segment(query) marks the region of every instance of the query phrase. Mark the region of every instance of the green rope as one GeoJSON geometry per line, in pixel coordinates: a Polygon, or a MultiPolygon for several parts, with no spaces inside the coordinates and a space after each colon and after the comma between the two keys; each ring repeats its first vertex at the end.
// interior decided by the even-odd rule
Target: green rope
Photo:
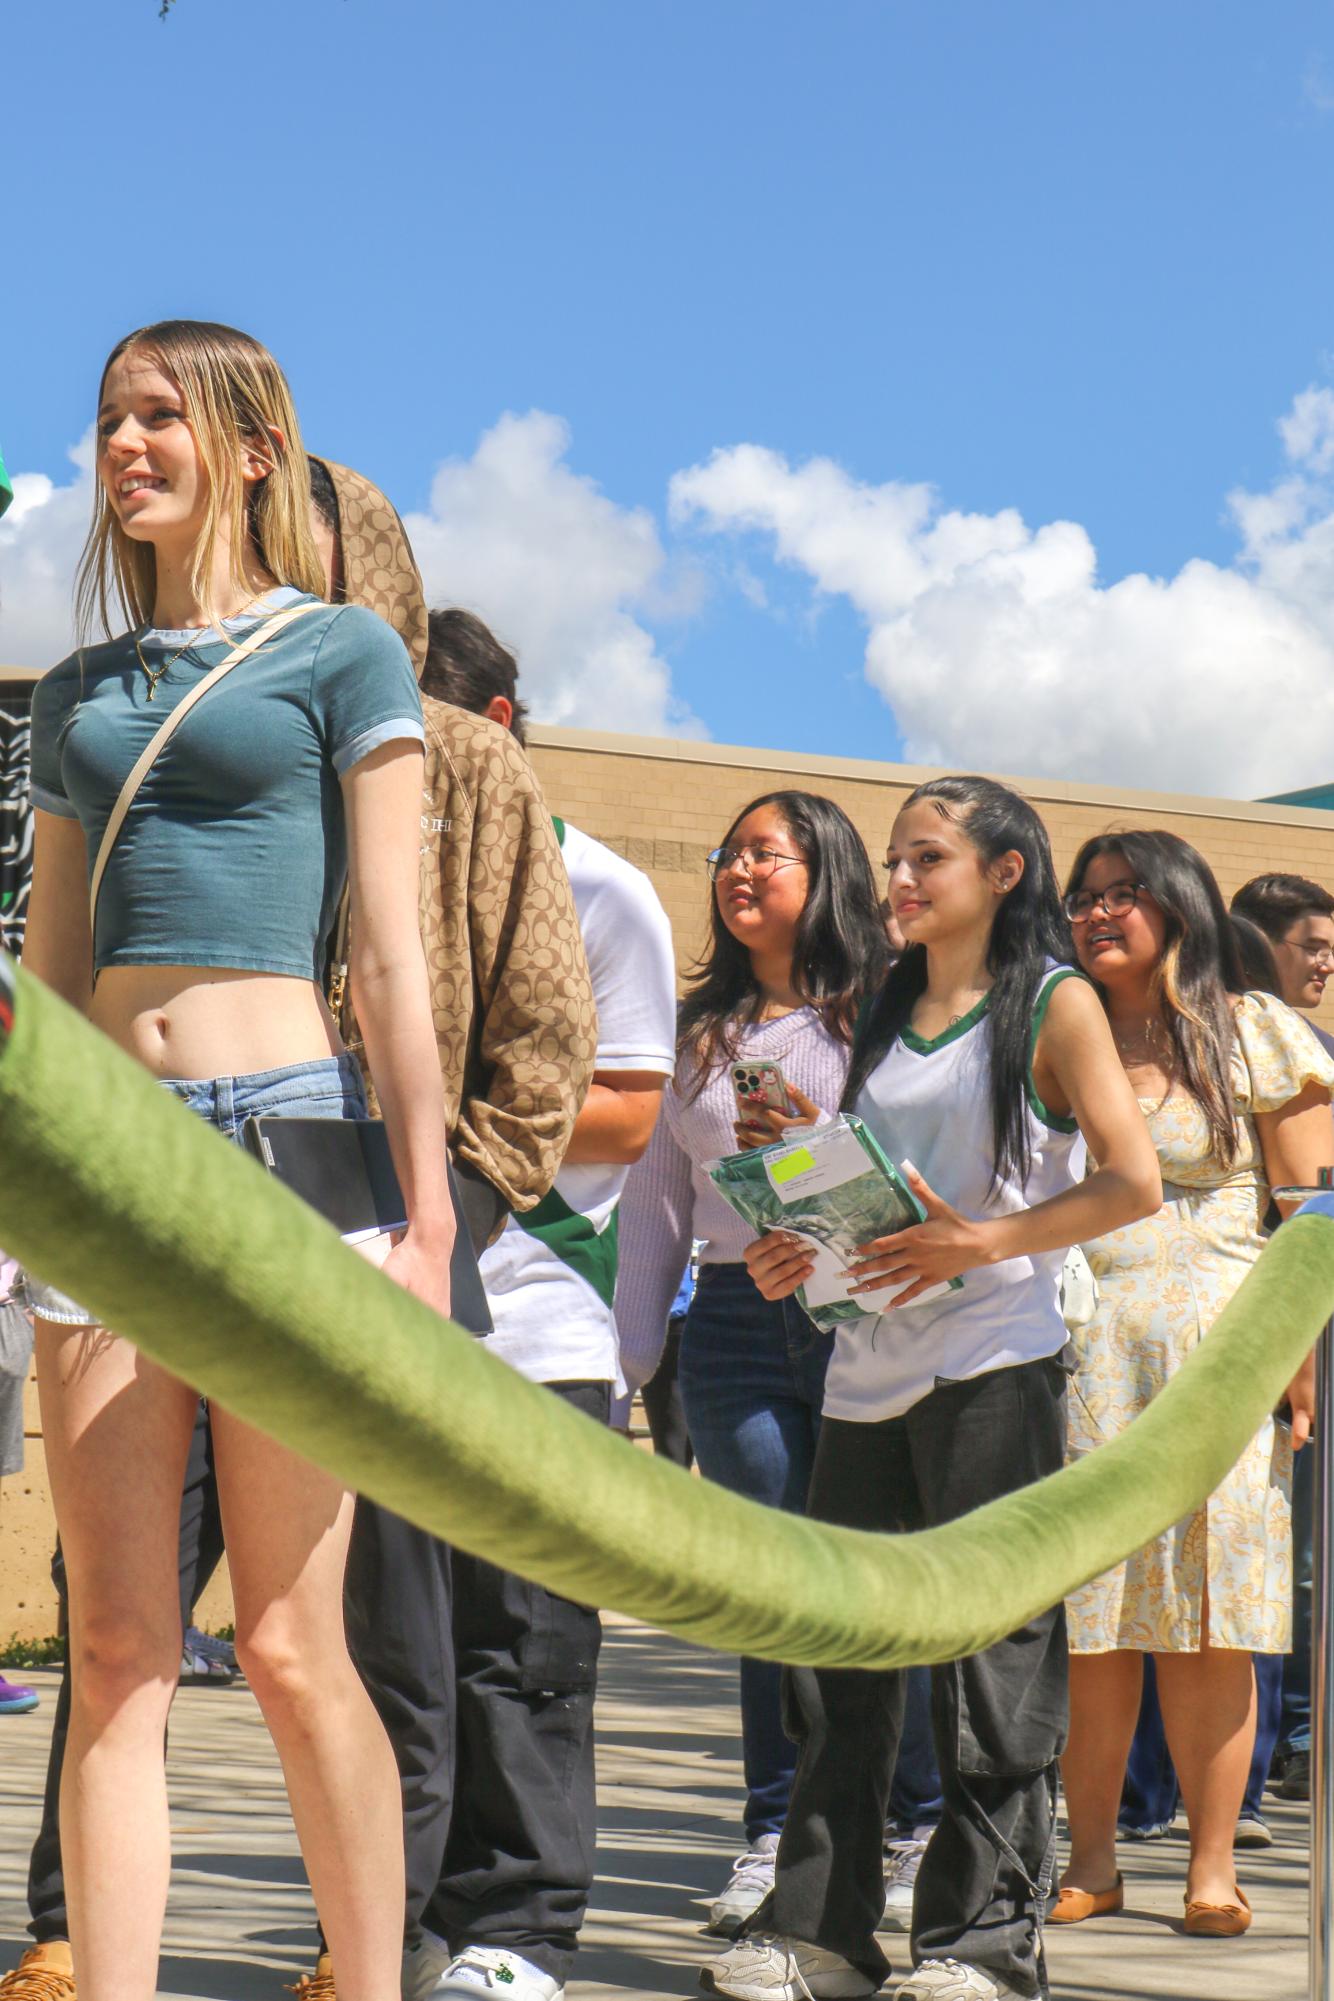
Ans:
{"type": "Polygon", "coordinates": [[[1318,1215],[1286,1225],[1175,1381],[1121,1437],[1063,1472],[947,1526],[909,1536],[877,1536],[833,1528],[755,1505],[636,1450],[526,1381],[341,1245],[328,1227],[31,978],[20,973],[13,1033],[0,1041],[0,1244],[203,1392],[373,1497],[462,1547],[578,1599],[614,1608],[718,1649],[802,1663],[878,1668],[957,1657],[998,1640],[1198,1507],[1240,1456],[1334,1308],[1334,1230],[1318,1215]]]}

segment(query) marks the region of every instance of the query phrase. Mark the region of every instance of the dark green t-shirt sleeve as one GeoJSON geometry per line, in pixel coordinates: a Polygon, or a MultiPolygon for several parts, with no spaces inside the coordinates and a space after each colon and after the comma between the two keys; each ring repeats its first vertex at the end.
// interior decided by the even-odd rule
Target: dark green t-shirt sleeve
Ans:
{"type": "Polygon", "coordinates": [[[332,619],[318,647],[312,669],[311,706],[321,732],[326,751],[340,776],[385,742],[406,739],[425,743],[420,697],[411,660],[400,638],[387,623],[363,606],[345,606],[332,619]]]}
{"type": "Polygon", "coordinates": [[[72,662],[68,659],[42,677],[34,689],[31,711],[30,783],[32,800],[35,806],[64,818],[77,818],[77,810],[68,796],[61,773],[60,754],[62,736],[70,716],[77,691],[72,682],[72,662]]]}

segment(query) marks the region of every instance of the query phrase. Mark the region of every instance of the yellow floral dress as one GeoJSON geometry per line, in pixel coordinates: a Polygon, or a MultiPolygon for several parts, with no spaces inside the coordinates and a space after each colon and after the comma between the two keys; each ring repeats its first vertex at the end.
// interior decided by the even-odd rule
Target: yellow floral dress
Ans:
{"type": "MultiPolygon", "coordinates": [[[[1093,1321],[1071,1335],[1079,1357],[1069,1400],[1068,1457],[1076,1459],[1124,1430],[1176,1373],[1260,1255],[1270,1192],[1253,1114],[1276,1111],[1312,1081],[1334,1088],[1334,1064],[1299,1015],[1271,996],[1251,993],[1237,1006],[1233,1074],[1240,1143],[1235,1163],[1225,1168],[1213,1153],[1205,1117],[1195,1099],[1175,1089],[1164,1101],[1141,1100],[1156,1147],[1164,1184],[1164,1205],[1155,1215],[1084,1245],[1100,1293],[1093,1321]]],[[[1067,1601],[1070,1648],[1074,1653],[1198,1651],[1207,1584],[1210,1645],[1266,1653],[1284,1653],[1290,1645],[1292,1578],[1290,1519],[1292,1455],[1289,1433],[1270,1418],[1206,1505],[1117,1568],[1090,1582],[1067,1601]]]]}

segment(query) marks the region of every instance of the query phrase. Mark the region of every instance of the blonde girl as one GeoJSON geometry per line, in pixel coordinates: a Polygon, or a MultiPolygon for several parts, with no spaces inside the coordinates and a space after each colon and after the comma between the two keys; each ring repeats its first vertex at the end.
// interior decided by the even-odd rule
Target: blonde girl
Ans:
{"type": "MultiPolygon", "coordinates": [[[[308,466],[288,388],[275,360],[253,338],[216,323],[170,321],[135,331],[113,349],[98,389],[96,509],[81,576],[81,608],[130,629],[66,659],[39,683],[32,716],[36,859],[24,963],[175,1094],[233,1140],[250,1112],[365,1117],[363,1088],[324,1004],[319,984],[334,907],[350,874],[356,943],[352,974],[370,1062],[411,1218],[385,1269],[435,1308],[447,1310],[452,1221],[446,1181],[444,1105],[420,1080],[438,1075],[427,980],[416,920],[422,727],[414,672],[398,636],[361,606],[329,607],[310,529],[308,466]],[[107,865],[94,925],[89,920],[89,871],[124,778],[166,714],[243,638],[280,611],[300,612],[197,704],[144,780],[107,865]]],[[[176,1525],[196,1395],[58,1292],[32,1279],[44,1433],[70,1588],[73,1705],[60,1817],[79,2001],[150,2001],[170,1864],[162,1743],[180,1658],[176,1525]]],[[[345,1652],[341,1600],[352,1500],[334,1480],[216,1406],[211,1417],[236,1607],[238,1653],[277,1745],[342,2001],[397,2001],[403,1908],[402,1837],[397,1779],[387,1740],[345,1652]]],[[[327,1965],[310,1987],[331,2001],[334,1975],[327,1965]]]]}

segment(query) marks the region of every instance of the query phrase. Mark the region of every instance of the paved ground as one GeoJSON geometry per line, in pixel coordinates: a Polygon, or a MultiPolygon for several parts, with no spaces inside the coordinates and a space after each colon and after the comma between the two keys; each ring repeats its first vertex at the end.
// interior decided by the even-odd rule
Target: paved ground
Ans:
{"type": "MultiPolygon", "coordinates": [[[[738,1840],[739,1764],[732,1665],[637,1627],[614,1623],[608,1631],[600,1712],[600,1870],[572,2001],[691,1995],[706,1946],[697,1933],[708,1891],[723,1878],[738,1840]]],[[[241,1690],[183,1690],[174,1715],[170,1761],[177,1858],[159,1992],[218,2001],[281,2001],[283,1984],[311,1961],[310,1909],[274,1758],[250,1695],[241,1690]]],[[[1175,1838],[1125,1853],[1130,1909],[1125,1917],[1056,1934],[1051,1940],[1053,1991],[1060,2001],[1300,2001],[1306,1996],[1306,1810],[1273,1803],[1276,1848],[1242,1863],[1242,1881],[1258,1911],[1253,1933],[1241,1941],[1188,1941],[1179,1932],[1185,1849],[1175,1838]]],[[[0,1971],[14,1964],[23,1946],[25,1861],[36,1822],[52,1699],[32,1717],[0,1719],[0,1971]]],[[[51,1690],[53,1675],[28,1677],[51,1690]]]]}

